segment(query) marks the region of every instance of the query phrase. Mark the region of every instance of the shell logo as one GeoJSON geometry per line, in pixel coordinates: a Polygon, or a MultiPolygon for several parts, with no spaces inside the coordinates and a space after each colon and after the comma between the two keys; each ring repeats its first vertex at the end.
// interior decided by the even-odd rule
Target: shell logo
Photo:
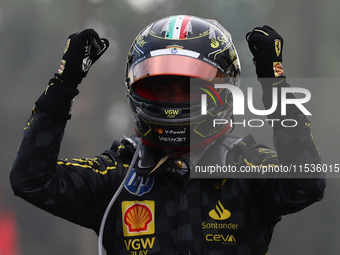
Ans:
{"type": "Polygon", "coordinates": [[[142,201],[122,201],[122,210],[123,218],[122,216],[123,224],[123,230],[124,236],[134,236],[154,234],[155,230],[154,213],[155,205],[155,201],[146,200],[142,201]]]}
{"type": "Polygon", "coordinates": [[[156,126],[155,131],[156,133],[157,131],[160,135],[163,134],[164,131],[162,130],[164,129],[158,128],[156,126]]]}
{"type": "Polygon", "coordinates": [[[129,232],[133,232],[146,231],[148,226],[152,220],[152,213],[150,209],[146,206],[141,204],[135,204],[128,208],[125,213],[124,218],[124,223],[128,226],[129,232]]]}
{"type": "Polygon", "coordinates": [[[284,71],[283,73],[282,64],[281,62],[273,62],[273,66],[274,72],[275,77],[279,77],[279,76],[283,75],[284,71]]]}

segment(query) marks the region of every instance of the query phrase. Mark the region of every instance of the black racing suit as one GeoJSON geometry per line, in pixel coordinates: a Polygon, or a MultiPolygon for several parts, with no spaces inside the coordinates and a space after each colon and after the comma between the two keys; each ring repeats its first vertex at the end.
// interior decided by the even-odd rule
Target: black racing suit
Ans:
{"type": "MultiPolygon", "coordinates": [[[[326,181],[322,173],[317,173],[311,178],[298,179],[280,178],[280,172],[273,178],[260,178],[192,179],[182,176],[175,172],[164,171],[153,176],[138,176],[134,170],[110,212],[105,226],[103,244],[108,254],[256,254],[263,255],[267,253],[274,227],[283,215],[301,210],[311,204],[322,199],[326,181]]],[[[108,204],[124,177],[132,158],[133,152],[131,144],[115,142],[110,150],[105,151],[102,155],[84,159],[73,159],[57,160],[65,126],[67,121],[57,118],[36,107],[25,129],[23,139],[11,172],[11,183],[15,194],[46,211],[80,225],[94,230],[98,234],[103,215],[108,204]]],[[[310,124],[303,114],[299,113],[292,116],[299,124],[293,128],[274,127],[274,142],[277,153],[258,143],[249,135],[230,147],[226,141],[231,134],[223,136],[205,152],[212,164],[216,158],[221,164],[230,164],[238,168],[249,165],[257,166],[266,164],[285,165],[321,164],[319,152],[310,130],[310,124]],[[227,158],[220,157],[224,154],[228,150],[227,158]]]]}

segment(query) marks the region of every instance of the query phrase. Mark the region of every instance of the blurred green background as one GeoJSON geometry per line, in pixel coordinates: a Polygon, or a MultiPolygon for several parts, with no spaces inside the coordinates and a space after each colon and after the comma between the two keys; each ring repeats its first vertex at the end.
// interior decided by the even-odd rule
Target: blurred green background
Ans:
{"type": "MultiPolygon", "coordinates": [[[[124,81],[126,55],[134,38],[146,25],[159,18],[174,14],[189,14],[218,20],[231,33],[241,60],[243,78],[255,78],[255,71],[245,39],[245,34],[256,26],[269,25],[275,28],[284,38],[283,65],[287,78],[313,78],[312,87],[305,87],[312,92],[312,99],[308,104],[308,110],[314,115],[310,117],[313,127],[313,134],[319,146],[324,162],[333,164],[340,163],[338,146],[340,138],[338,134],[339,127],[338,112],[339,79],[340,37],[339,29],[340,19],[340,2],[336,0],[310,1],[306,0],[182,0],[76,0],[72,1],[62,0],[1,0],[0,5],[0,84],[1,88],[0,99],[1,109],[0,114],[1,138],[0,157],[1,163],[0,186],[3,196],[3,202],[0,211],[11,210],[15,212],[19,234],[20,255],[59,255],[63,254],[84,255],[97,254],[97,238],[93,232],[48,214],[14,196],[9,185],[9,172],[22,136],[23,128],[35,101],[45,88],[49,80],[59,67],[65,40],[69,34],[90,27],[96,29],[101,37],[109,38],[110,46],[107,52],[92,68],[80,87],[80,94],[75,100],[72,119],[68,124],[61,150],[60,157],[86,157],[98,155],[110,146],[113,140],[133,133],[133,127],[126,99],[124,81]]],[[[340,235],[339,202],[340,192],[337,186],[340,182],[338,178],[329,178],[325,197],[323,201],[315,204],[301,212],[283,217],[282,222],[276,227],[269,253],[278,255],[295,254],[339,254],[340,246],[338,239],[340,235]]],[[[237,127],[234,132],[244,135],[251,132],[257,140],[272,147],[272,133],[270,127],[253,129],[237,127]]],[[[259,103],[262,97],[259,91],[258,98],[259,103]]]]}

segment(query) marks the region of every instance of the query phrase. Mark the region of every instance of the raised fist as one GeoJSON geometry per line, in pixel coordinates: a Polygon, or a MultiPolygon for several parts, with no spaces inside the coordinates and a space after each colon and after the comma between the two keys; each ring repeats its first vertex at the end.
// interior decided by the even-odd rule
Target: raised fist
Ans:
{"type": "Polygon", "coordinates": [[[64,53],[62,59],[59,69],[55,76],[62,82],[72,87],[76,87],[82,80],[87,74],[90,68],[100,57],[107,49],[109,45],[108,40],[104,38],[100,38],[98,34],[92,29],[87,29],[82,32],[71,34],[66,41],[64,53]]]}
{"type": "Polygon", "coordinates": [[[246,33],[246,38],[250,50],[254,56],[253,60],[256,67],[256,71],[258,78],[266,78],[279,77],[283,75],[282,64],[282,59],[283,39],[274,29],[266,25],[262,27],[256,27],[250,32],[246,33]]]}

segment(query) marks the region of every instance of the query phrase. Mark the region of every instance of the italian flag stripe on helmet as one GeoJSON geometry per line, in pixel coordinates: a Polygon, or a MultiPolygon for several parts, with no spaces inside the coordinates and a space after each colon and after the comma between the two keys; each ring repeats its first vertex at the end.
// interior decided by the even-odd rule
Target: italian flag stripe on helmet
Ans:
{"type": "Polygon", "coordinates": [[[177,16],[171,16],[168,22],[167,26],[167,30],[165,36],[166,39],[186,39],[189,32],[191,32],[191,26],[190,22],[193,17],[194,16],[179,15],[177,16]]]}

